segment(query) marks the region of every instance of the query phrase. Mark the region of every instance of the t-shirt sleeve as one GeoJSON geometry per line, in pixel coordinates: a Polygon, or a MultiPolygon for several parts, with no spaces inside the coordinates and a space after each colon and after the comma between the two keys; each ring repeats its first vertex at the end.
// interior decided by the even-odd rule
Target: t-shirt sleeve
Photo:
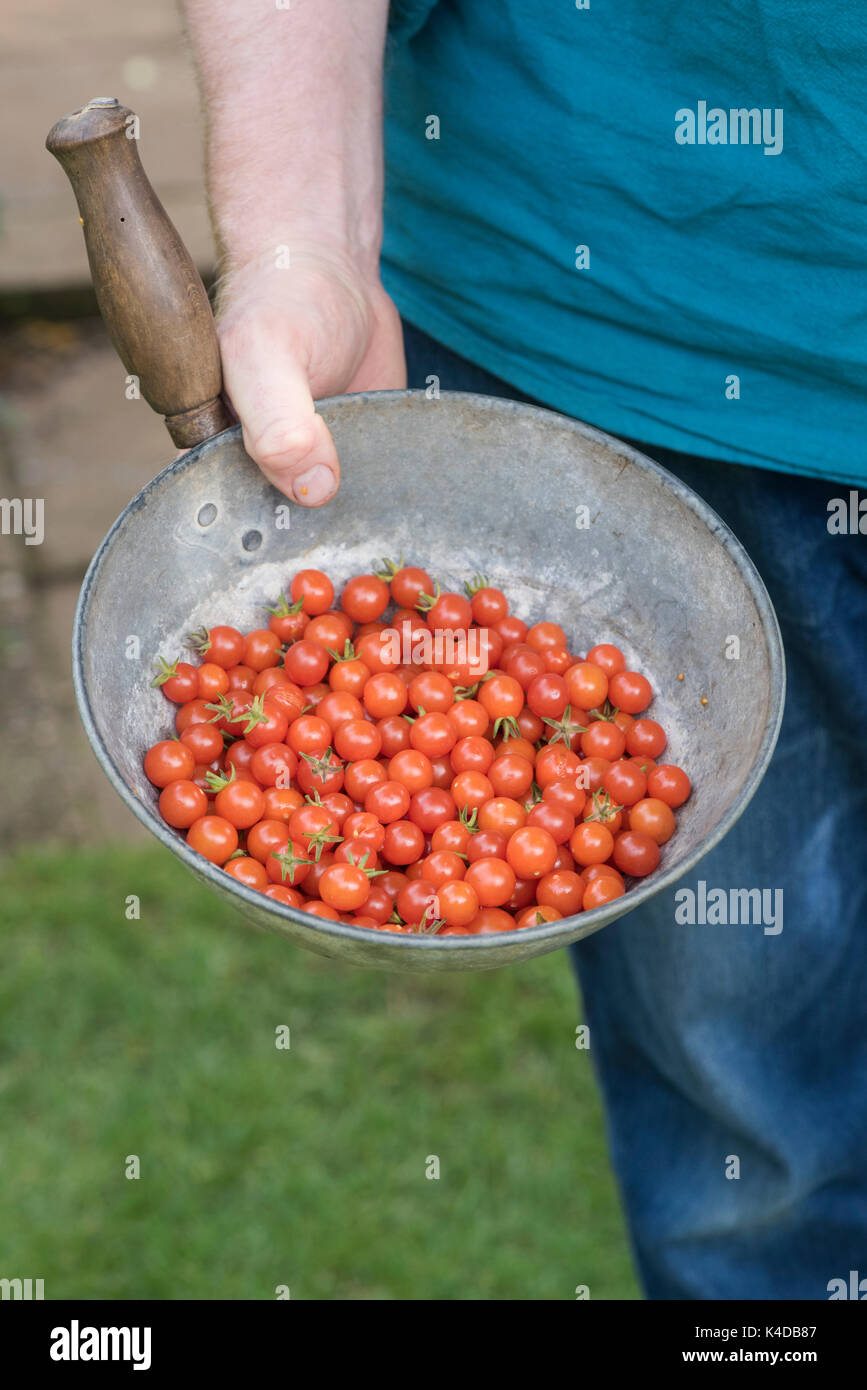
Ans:
{"type": "Polygon", "coordinates": [[[438,0],[391,0],[388,24],[389,36],[403,40],[411,38],[422,28],[437,5],[438,0]]]}

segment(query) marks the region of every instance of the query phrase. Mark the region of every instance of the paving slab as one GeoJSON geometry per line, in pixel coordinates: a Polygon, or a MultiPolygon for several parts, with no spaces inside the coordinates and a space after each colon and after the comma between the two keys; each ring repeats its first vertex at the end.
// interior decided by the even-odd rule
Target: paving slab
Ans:
{"type": "Polygon", "coordinates": [[[65,174],[43,147],[48,130],[57,119],[97,95],[114,96],[140,114],[141,126],[140,152],[154,186],[201,269],[211,268],[214,254],[203,189],[201,123],[195,79],[175,0],[150,0],[144,5],[117,4],[115,0],[6,0],[0,12],[0,51],[4,73],[0,88],[0,201],[0,290],[35,290],[88,282],[89,272],[74,199],[65,174]]]}

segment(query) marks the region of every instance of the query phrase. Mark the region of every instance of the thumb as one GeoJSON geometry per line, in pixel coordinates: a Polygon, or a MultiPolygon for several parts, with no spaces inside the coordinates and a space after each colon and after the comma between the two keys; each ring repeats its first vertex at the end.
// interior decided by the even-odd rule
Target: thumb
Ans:
{"type": "Polygon", "coordinates": [[[244,446],[269,481],[282,493],[302,506],[318,507],[335,495],[340,482],[340,467],[334,442],[323,419],[316,413],[306,371],[289,346],[265,330],[265,325],[244,333],[244,345],[234,343],[230,334],[220,342],[225,388],[242,425],[244,446]]]}

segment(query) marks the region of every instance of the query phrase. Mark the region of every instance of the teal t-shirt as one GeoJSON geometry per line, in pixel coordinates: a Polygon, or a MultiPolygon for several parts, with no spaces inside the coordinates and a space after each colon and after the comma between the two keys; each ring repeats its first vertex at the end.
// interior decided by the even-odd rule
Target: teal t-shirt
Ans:
{"type": "Polygon", "coordinates": [[[496,0],[393,0],[387,58],[386,103],[387,190],[383,277],[406,319],[540,401],[617,434],[699,455],[855,482],[867,480],[867,170],[864,84],[867,73],[867,8],[857,0],[732,0],[721,6],[681,0],[496,0]]]}

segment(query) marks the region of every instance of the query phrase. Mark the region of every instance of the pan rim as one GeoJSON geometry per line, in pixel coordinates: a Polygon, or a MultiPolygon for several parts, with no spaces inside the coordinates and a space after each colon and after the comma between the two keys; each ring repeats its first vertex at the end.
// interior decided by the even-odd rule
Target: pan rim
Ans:
{"type": "MultiPolygon", "coordinates": [[[[247,906],[309,931],[312,937],[341,939],[406,951],[496,952],[525,957],[524,944],[549,943],[552,950],[587,936],[628,913],[686,875],[725,836],[747,808],[761,782],[775,748],[785,708],[786,678],[784,649],[776,613],[759,572],[744,547],[721,517],[695,492],[656,461],[616,437],[559,412],[513,400],[470,392],[442,391],[440,399],[459,400],[478,409],[556,421],[569,432],[602,445],[657,479],[697,516],[726,551],[749,589],[757,610],[770,658],[769,710],[756,758],[741,791],[712,831],[681,860],[628,891],[624,898],[555,922],[508,932],[463,937],[372,932],[369,928],[314,917],[264,898],[261,893],[237,882],[174,835],[149,806],[138,797],[121,776],[96,725],[84,672],[84,642],[90,599],[103,564],[120,530],[153,490],[186,471],[227,434],[240,439],[241,425],[235,425],[171,461],[131,499],[106,533],[87,568],[76,606],[72,634],[73,685],[80,716],[92,750],[111,784],[138,820],[196,876],[204,879],[220,893],[236,897],[247,906]]],[[[427,398],[424,389],[350,393],[317,400],[317,412],[372,400],[399,402],[427,398]]]]}

